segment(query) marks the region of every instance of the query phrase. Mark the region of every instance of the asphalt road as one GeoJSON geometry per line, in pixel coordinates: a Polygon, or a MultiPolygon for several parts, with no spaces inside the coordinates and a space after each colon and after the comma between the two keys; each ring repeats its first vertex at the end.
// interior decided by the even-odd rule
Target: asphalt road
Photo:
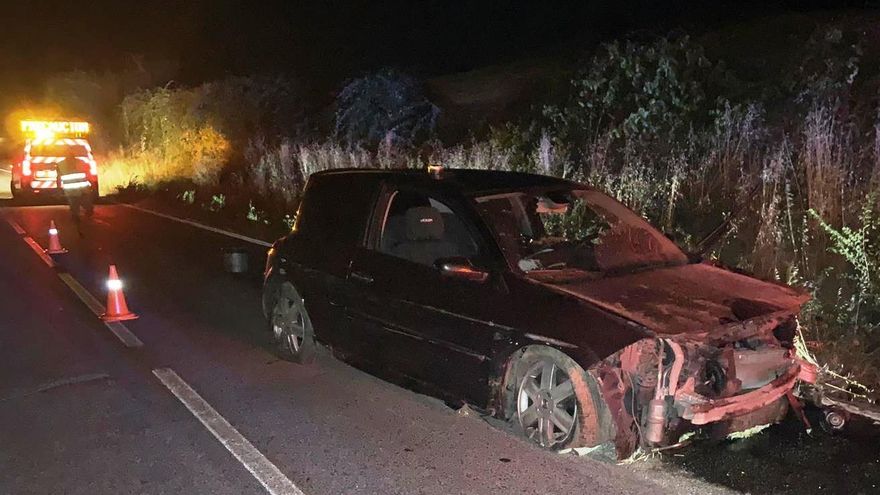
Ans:
{"type": "Polygon", "coordinates": [[[545,452],[474,416],[463,416],[438,401],[403,390],[325,356],[307,367],[279,360],[263,341],[258,276],[265,248],[117,205],[103,205],[78,230],[62,206],[17,207],[2,201],[0,212],[24,230],[18,234],[8,222],[0,223],[0,493],[286,493],[327,494],[350,493],[566,493],[724,493],[726,489],[688,477],[545,452]],[[141,318],[124,324],[144,345],[127,348],[58,276],[65,273],[101,301],[110,263],[119,268],[129,305],[141,318]],[[27,236],[46,247],[50,219],[56,221],[67,254],[55,256],[56,267],[49,267],[23,239],[27,236]],[[222,249],[243,248],[251,252],[251,274],[237,277],[222,271],[222,249]],[[206,403],[186,406],[157,376],[156,370],[171,370],[206,403]]]}

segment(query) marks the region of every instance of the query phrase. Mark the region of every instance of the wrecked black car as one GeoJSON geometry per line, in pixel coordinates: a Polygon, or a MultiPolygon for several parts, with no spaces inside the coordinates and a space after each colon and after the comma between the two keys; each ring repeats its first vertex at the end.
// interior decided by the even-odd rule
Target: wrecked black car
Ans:
{"type": "Polygon", "coordinates": [[[796,358],[792,346],[799,309],[808,296],[792,288],[759,280],[692,259],[640,216],[602,192],[580,184],[545,176],[495,171],[435,169],[431,171],[343,170],[314,173],[309,179],[292,233],[273,244],[266,265],[263,304],[271,333],[281,353],[294,361],[307,361],[322,344],[340,358],[383,377],[458,404],[464,403],[509,421],[524,436],[544,448],[557,449],[615,443],[618,455],[625,458],[640,446],[662,446],[676,442],[681,434],[703,427],[725,434],[781,420],[788,410],[796,382],[813,378],[816,369],[796,358]]]}

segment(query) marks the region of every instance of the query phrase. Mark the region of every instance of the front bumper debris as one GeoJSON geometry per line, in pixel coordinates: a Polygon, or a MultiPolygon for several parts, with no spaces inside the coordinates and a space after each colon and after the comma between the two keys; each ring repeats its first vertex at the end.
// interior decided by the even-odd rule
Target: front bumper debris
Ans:
{"type": "Polygon", "coordinates": [[[675,406],[680,416],[695,425],[703,425],[715,422],[727,420],[762,408],[780,399],[793,389],[798,378],[800,367],[796,363],[782,375],[763,387],[730,397],[719,399],[709,399],[692,392],[682,392],[675,400],[675,406]]]}

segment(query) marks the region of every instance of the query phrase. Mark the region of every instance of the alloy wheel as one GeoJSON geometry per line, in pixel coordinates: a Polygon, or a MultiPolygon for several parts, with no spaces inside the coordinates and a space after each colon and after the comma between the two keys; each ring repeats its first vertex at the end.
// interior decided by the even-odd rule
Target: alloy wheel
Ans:
{"type": "Polygon", "coordinates": [[[532,365],[524,375],[519,385],[516,400],[516,411],[518,422],[528,438],[546,448],[551,448],[565,443],[575,431],[578,405],[571,379],[557,363],[550,358],[542,358],[532,365]]]}
{"type": "Polygon", "coordinates": [[[304,306],[302,300],[291,286],[285,284],[282,288],[273,312],[272,327],[274,339],[285,351],[294,356],[300,355],[306,335],[306,318],[304,306]]]}

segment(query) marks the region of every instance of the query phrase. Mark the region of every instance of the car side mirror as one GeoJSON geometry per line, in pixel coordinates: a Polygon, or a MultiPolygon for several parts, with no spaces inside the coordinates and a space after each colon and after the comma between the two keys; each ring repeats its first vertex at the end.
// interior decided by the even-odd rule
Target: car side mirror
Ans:
{"type": "Polygon", "coordinates": [[[448,258],[442,258],[435,261],[435,266],[443,276],[453,278],[479,283],[483,283],[487,281],[489,277],[489,273],[474,267],[470,260],[464,257],[452,257],[448,258]]]}

